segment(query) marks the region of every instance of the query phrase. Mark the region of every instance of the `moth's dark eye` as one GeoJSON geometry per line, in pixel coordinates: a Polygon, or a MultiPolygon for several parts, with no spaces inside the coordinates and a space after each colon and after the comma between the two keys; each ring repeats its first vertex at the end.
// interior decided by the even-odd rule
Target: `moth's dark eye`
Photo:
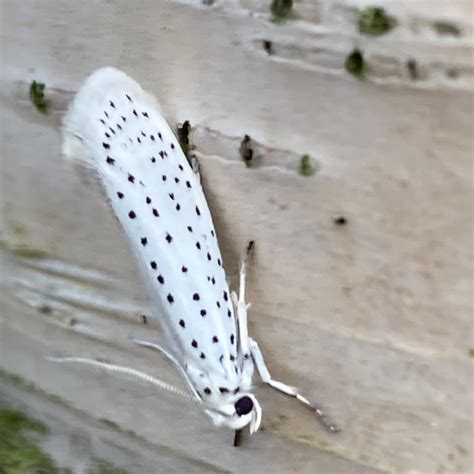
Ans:
{"type": "Polygon", "coordinates": [[[251,398],[247,396],[243,396],[234,404],[236,412],[239,416],[245,415],[251,412],[253,408],[253,402],[251,398]]]}

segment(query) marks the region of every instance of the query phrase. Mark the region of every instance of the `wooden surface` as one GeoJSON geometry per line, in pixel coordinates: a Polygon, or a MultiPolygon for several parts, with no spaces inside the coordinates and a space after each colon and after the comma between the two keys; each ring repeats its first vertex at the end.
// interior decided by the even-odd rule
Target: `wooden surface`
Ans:
{"type": "Polygon", "coordinates": [[[400,27],[382,38],[360,37],[354,28],[354,2],[294,2],[300,18],[280,27],[269,21],[264,1],[222,1],[209,8],[197,2],[140,1],[2,1],[1,6],[1,169],[2,217],[1,368],[20,376],[95,418],[106,418],[138,434],[155,446],[172,448],[180,467],[183,459],[221,471],[362,473],[373,472],[468,473],[472,456],[472,91],[472,29],[467,2],[434,3],[424,8],[400,1],[383,2],[400,17],[400,27]],[[122,68],[158,97],[171,122],[191,120],[205,188],[223,252],[225,266],[235,289],[239,253],[250,238],[257,242],[249,276],[250,331],[260,343],[275,377],[296,385],[322,404],[342,428],[340,436],[328,436],[304,409],[255,382],[264,407],[264,430],[246,441],[238,452],[231,447],[231,434],[216,429],[193,408],[143,385],[82,368],[50,365],[43,356],[68,354],[97,357],[149,371],[179,385],[176,371],[158,355],[130,346],[128,336],[162,337],[158,326],[139,322],[148,305],[129,252],[109,210],[80,173],[61,158],[60,120],[75,91],[91,71],[104,64],[122,68]],[[344,57],[354,44],[363,47],[372,63],[367,80],[359,82],[343,71],[344,57]],[[45,82],[52,110],[44,117],[29,102],[28,86],[33,79],[45,82]],[[256,141],[256,168],[246,169],[238,155],[239,142],[246,132],[256,141]],[[463,26],[461,37],[437,37],[429,25],[440,16],[463,26]],[[298,159],[309,152],[319,167],[311,178],[298,175],[298,159]],[[404,61],[415,56],[423,73],[417,82],[408,77],[404,61]],[[274,54],[268,57],[261,45],[263,39],[273,40],[274,54]],[[333,224],[337,214],[348,218],[345,227],[333,224]]]}

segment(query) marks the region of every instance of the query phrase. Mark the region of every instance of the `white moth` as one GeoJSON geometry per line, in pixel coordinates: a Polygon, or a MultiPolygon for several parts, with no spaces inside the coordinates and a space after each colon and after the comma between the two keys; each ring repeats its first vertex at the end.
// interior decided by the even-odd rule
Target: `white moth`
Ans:
{"type": "MultiPolygon", "coordinates": [[[[164,328],[169,344],[166,349],[155,343],[135,340],[139,344],[159,351],[175,363],[193,394],[186,396],[197,402],[216,425],[238,430],[248,425],[252,434],[260,427],[262,408],[250,390],[255,366],[264,382],[278,390],[301,401],[315,412],[328,430],[335,432],[335,427],[327,422],[321,410],[300,394],[297,389],[272,379],[256,342],[247,333],[247,310],[250,305],[245,302],[245,257],[240,271],[240,294],[230,293],[212,219],[197,173],[189,164],[172,130],[162,115],[155,99],[143,91],[140,86],[123,72],[110,68],[103,68],[94,72],[78,92],[64,121],[64,155],[78,159],[96,175],[128,239],[154,304],[154,315],[164,328]]],[[[134,375],[176,393],[180,391],[160,380],[135,370],[78,357],[68,357],[53,360],[88,363],[106,369],[134,375]]]]}

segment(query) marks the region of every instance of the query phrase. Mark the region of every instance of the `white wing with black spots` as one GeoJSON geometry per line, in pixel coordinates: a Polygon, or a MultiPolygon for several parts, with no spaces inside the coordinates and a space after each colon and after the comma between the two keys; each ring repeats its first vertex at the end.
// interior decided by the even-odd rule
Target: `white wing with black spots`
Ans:
{"type": "Polygon", "coordinates": [[[95,172],[128,239],[138,262],[141,272],[156,303],[156,315],[169,337],[172,350],[189,374],[201,396],[217,401],[228,393],[236,393],[240,390],[241,374],[237,359],[236,328],[229,290],[211,216],[200,185],[166,120],[162,116],[157,102],[126,74],[111,68],[104,68],[97,71],[90,76],[78,93],[65,119],[65,155],[72,155],[81,149],[81,160],[95,172]]]}

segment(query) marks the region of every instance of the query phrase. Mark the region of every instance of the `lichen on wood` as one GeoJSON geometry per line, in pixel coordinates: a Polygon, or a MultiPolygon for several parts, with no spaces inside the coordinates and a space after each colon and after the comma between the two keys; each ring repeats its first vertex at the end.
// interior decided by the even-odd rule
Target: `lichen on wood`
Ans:
{"type": "Polygon", "coordinates": [[[370,6],[363,9],[359,12],[359,19],[358,21],[359,31],[364,34],[375,36],[384,34],[390,31],[396,25],[395,19],[386,13],[385,8],[370,6]]]}
{"type": "Polygon", "coordinates": [[[355,49],[346,57],[345,66],[346,71],[359,79],[364,78],[366,73],[366,64],[364,59],[363,54],[360,50],[355,49]]]}
{"type": "Polygon", "coordinates": [[[44,83],[39,83],[34,80],[30,85],[29,92],[30,98],[33,104],[38,111],[45,114],[48,112],[49,104],[48,100],[46,98],[44,93],[45,85],[44,83]]]}
{"type": "Polygon", "coordinates": [[[454,36],[456,37],[461,36],[461,30],[458,26],[451,22],[447,21],[439,20],[441,21],[436,21],[433,23],[433,27],[435,30],[439,35],[450,36],[454,36]]]}
{"type": "Polygon", "coordinates": [[[275,23],[280,24],[285,22],[290,19],[294,18],[295,16],[293,9],[293,0],[273,0],[270,6],[270,10],[272,17],[272,21],[275,23]]]}
{"type": "Polygon", "coordinates": [[[300,175],[305,176],[310,176],[314,174],[316,170],[316,167],[315,167],[313,162],[308,154],[304,154],[300,159],[298,170],[300,175]]]}

